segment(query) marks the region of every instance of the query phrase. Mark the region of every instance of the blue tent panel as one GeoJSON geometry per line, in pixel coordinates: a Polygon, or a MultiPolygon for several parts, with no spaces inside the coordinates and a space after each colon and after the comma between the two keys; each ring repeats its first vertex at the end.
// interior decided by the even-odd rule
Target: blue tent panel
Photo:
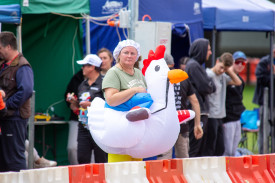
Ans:
{"type": "MultiPolygon", "coordinates": [[[[91,34],[90,37],[91,53],[97,54],[96,53],[97,51],[103,47],[108,49],[111,51],[113,51],[115,47],[118,43],[119,42],[119,38],[115,27],[102,26],[92,23],[90,24],[91,30],[90,29],[91,34]]],[[[123,35],[122,29],[119,29],[119,35],[120,35],[122,40],[126,39],[123,35]]],[[[84,51],[86,54],[86,46],[84,43],[84,51]]],[[[84,35],[83,35],[85,38],[86,31],[84,26],[84,35]]]]}
{"type": "Polygon", "coordinates": [[[142,20],[142,17],[147,14],[151,16],[153,22],[154,21],[166,21],[174,23],[178,23],[182,22],[186,23],[197,22],[202,21],[201,8],[201,0],[171,0],[167,1],[163,0],[162,1],[152,0],[140,0],[139,3],[139,20],[142,20]]]}
{"type": "Polygon", "coordinates": [[[183,24],[187,24],[190,29],[191,41],[195,40],[195,39],[203,37],[203,31],[202,27],[203,23],[201,4],[201,0],[171,0],[167,1],[163,0],[162,1],[152,0],[139,0],[139,20],[141,21],[143,16],[148,14],[152,19],[152,21],[157,21],[170,22],[174,24],[172,28],[178,30],[173,30],[173,34],[176,33],[177,35],[184,34],[185,28],[183,24]],[[183,29],[179,31],[182,33],[178,32],[179,29],[183,29]]]}
{"type": "Polygon", "coordinates": [[[236,30],[261,31],[274,31],[274,10],[261,6],[262,2],[265,2],[265,0],[241,0],[243,1],[235,0],[203,0],[202,3],[203,11],[204,29],[208,29],[227,30],[232,31],[236,30]]]}
{"type": "Polygon", "coordinates": [[[0,5],[0,22],[5,23],[15,24],[19,24],[20,22],[21,16],[21,12],[20,5],[18,4],[14,4],[12,5],[0,5]]]}
{"type": "Polygon", "coordinates": [[[99,17],[111,15],[115,13],[118,13],[120,9],[125,8],[128,6],[128,0],[119,0],[115,1],[101,0],[90,0],[90,15],[94,17],[99,17]]]}

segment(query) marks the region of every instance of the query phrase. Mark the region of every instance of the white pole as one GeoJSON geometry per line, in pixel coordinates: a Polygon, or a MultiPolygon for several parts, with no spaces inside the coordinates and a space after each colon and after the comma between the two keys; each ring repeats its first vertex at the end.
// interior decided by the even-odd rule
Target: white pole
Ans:
{"type": "Polygon", "coordinates": [[[89,16],[87,16],[86,19],[86,55],[90,54],[90,49],[91,51],[90,46],[90,23],[89,16]]]}
{"type": "Polygon", "coordinates": [[[16,32],[17,40],[18,51],[22,53],[22,18],[21,21],[19,25],[18,24],[16,32]]]}
{"type": "Polygon", "coordinates": [[[128,4],[130,11],[130,25],[129,38],[134,40],[135,38],[135,29],[136,23],[138,20],[138,16],[139,4],[139,0],[129,0],[128,3],[128,4]]]}

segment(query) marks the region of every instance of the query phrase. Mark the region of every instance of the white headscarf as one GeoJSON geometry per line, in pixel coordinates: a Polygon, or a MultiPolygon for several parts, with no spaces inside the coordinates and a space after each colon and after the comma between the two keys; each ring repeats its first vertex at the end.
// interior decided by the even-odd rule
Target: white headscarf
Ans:
{"type": "Polygon", "coordinates": [[[136,48],[137,52],[137,57],[136,61],[137,61],[140,55],[140,47],[139,43],[138,43],[132,40],[128,39],[126,40],[124,40],[118,43],[118,44],[114,50],[113,53],[114,59],[115,57],[116,62],[118,62],[118,57],[121,51],[124,47],[131,46],[135,48],[136,48]]]}

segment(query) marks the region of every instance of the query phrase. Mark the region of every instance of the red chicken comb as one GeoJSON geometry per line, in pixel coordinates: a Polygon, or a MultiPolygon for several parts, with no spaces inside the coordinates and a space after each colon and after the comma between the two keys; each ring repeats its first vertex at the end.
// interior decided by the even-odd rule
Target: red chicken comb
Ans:
{"type": "Polygon", "coordinates": [[[158,60],[162,58],[164,58],[165,49],[166,49],[164,45],[159,45],[156,49],[155,53],[154,54],[153,50],[150,50],[148,54],[148,59],[146,59],[143,61],[143,65],[142,72],[144,76],[145,74],[145,73],[148,67],[153,60],[158,60]]]}

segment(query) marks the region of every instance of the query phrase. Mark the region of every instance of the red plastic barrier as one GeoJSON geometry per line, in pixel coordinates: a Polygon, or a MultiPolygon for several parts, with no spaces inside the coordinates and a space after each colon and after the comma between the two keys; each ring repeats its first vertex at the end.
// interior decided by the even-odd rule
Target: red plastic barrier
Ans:
{"type": "Polygon", "coordinates": [[[253,183],[273,183],[274,181],[269,173],[267,169],[266,156],[264,155],[251,155],[253,156],[233,157],[226,157],[226,170],[228,175],[233,183],[242,183],[246,182],[253,183]]]}
{"type": "Polygon", "coordinates": [[[69,183],[106,183],[105,176],[104,164],[103,163],[100,163],[96,164],[89,164],[72,166],[68,166],[69,172],[69,183]]]}
{"type": "Polygon", "coordinates": [[[257,81],[255,73],[256,71],[256,67],[260,60],[259,58],[251,58],[250,61],[250,76],[249,74],[250,79],[250,83],[256,83],[256,79],[257,81]]]}
{"type": "Polygon", "coordinates": [[[275,180],[275,154],[268,154],[266,155],[267,163],[267,168],[273,180],[275,180]]]}
{"type": "Polygon", "coordinates": [[[187,182],[183,174],[183,167],[182,160],[180,159],[173,159],[169,160],[160,160],[150,161],[146,161],[146,176],[150,183],[187,183],[187,182]]]}
{"type": "Polygon", "coordinates": [[[256,74],[255,76],[256,67],[260,60],[259,58],[248,58],[248,62],[246,66],[245,66],[243,71],[239,73],[239,74],[244,81],[244,82],[248,83],[247,82],[251,84],[255,84],[256,82],[256,74]],[[249,78],[246,77],[248,76],[249,78]]]}

